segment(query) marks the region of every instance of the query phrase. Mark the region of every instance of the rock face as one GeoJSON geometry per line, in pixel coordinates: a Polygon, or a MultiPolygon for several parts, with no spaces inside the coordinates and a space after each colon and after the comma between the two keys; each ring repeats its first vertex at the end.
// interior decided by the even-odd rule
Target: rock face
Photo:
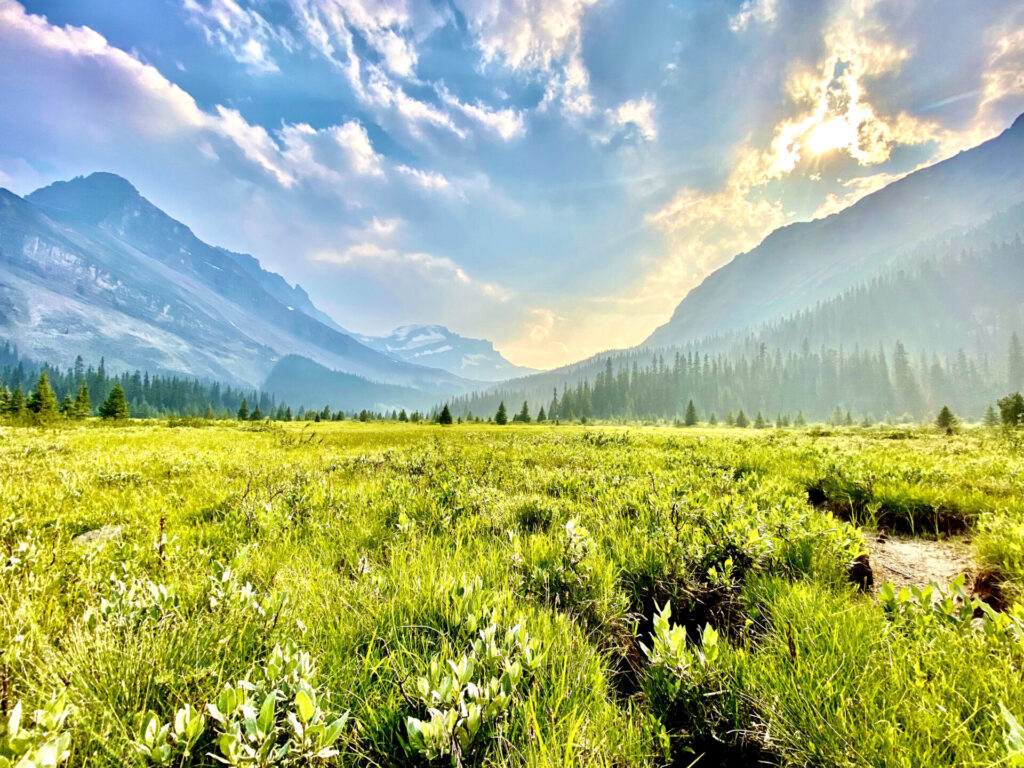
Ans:
{"type": "Polygon", "coordinates": [[[360,343],[315,308],[304,290],[261,268],[255,258],[202,243],[187,227],[151,204],[126,180],[111,174],[99,173],[43,188],[24,198],[0,189],[0,332],[27,356],[67,366],[79,353],[93,362],[105,355],[108,370],[144,370],[216,379],[235,384],[260,386],[278,359],[288,354],[299,354],[329,368],[375,381],[434,391],[462,391],[467,382],[436,368],[409,364],[360,343]]]}
{"type": "Polygon", "coordinates": [[[383,337],[358,336],[359,340],[371,347],[405,362],[440,368],[467,379],[489,382],[502,381],[535,373],[534,369],[514,365],[502,356],[494,347],[492,341],[463,337],[440,325],[406,325],[395,329],[390,335],[383,337]]]}
{"type": "Polygon", "coordinates": [[[752,326],[812,306],[820,299],[831,297],[874,276],[881,268],[896,266],[895,258],[922,241],[955,227],[978,225],[993,215],[1024,200],[1024,114],[999,136],[952,158],[916,172],[868,196],[847,209],[823,219],[789,225],[770,234],[758,247],[739,256],[707,277],[681,301],[669,322],[655,331],[642,346],[653,347],[677,345],[752,326]]]}

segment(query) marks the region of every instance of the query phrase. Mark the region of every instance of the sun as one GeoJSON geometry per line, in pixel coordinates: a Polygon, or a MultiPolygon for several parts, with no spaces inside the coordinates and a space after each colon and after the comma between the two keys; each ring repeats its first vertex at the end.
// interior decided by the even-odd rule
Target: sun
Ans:
{"type": "Polygon", "coordinates": [[[852,146],[856,137],[856,132],[853,126],[847,121],[838,117],[833,117],[822,121],[809,130],[804,139],[804,145],[808,152],[814,155],[820,155],[834,150],[852,146]]]}

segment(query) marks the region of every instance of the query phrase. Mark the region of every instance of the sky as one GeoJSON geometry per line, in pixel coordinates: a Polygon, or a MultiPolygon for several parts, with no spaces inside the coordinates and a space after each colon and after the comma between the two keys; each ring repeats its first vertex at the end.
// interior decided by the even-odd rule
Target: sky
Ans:
{"type": "Polygon", "coordinates": [[[206,242],[255,255],[264,266],[305,287],[316,304],[352,332],[379,335],[408,323],[440,323],[463,335],[488,338],[514,363],[545,369],[643,341],[703,278],[779,226],[834,213],[900,176],[998,135],[1024,110],[1024,6],[1009,0],[718,0],[0,0],[0,185],[21,195],[56,180],[103,170],[126,176],[153,203],[187,224],[206,242]]]}

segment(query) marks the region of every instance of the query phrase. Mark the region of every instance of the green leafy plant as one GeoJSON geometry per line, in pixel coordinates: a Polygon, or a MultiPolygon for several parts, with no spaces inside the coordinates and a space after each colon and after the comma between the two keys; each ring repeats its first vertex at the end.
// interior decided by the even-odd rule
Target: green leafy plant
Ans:
{"type": "Polygon", "coordinates": [[[62,693],[54,697],[43,709],[35,710],[29,722],[23,715],[23,706],[20,701],[12,708],[0,736],[0,768],[53,768],[66,762],[70,759],[71,734],[65,730],[66,721],[74,709],[68,705],[66,694],[62,693]]]}
{"type": "Polygon", "coordinates": [[[149,762],[156,765],[170,765],[175,756],[180,756],[182,763],[192,757],[192,750],[205,729],[206,723],[205,715],[195,710],[188,704],[176,711],[173,722],[162,724],[154,712],[141,712],[136,721],[136,736],[132,743],[136,750],[149,762]]]}
{"type": "Polygon", "coordinates": [[[207,711],[216,725],[215,742],[220,753],[210,756],[229,766],[306,766],[322,763],[339,754],[338,744],[349,718],[348,712],[337,716],[322,708],[328,697],[316,686],[317,676],[315,665],[310,655],[290,643],[274,647],[255,681],[244,680],[223,689],[215,701],[207,705],[207,711]]]}
{"type": "Polygon", "coordinates": [[[537,641],[519,624],[502,632],[495,623],[478,631],[467,653],[456,659],[434,657],[429,663],[426,674],[416,680],[414,697],[408,699],[418,710],[426,712],[425,716],[407,716],[406,723],[409,746],[414,753],[431,760],[448,757],[455,766],[496,731],[521,694],[523,688],[534,678],[544,658],[537,641]]]}

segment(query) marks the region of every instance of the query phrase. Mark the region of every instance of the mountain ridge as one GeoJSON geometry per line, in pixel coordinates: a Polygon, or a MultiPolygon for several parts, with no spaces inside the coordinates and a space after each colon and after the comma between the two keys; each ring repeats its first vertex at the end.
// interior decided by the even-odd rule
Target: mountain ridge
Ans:
{"type": "Polygon", "coordinates": [[[469,379],[486,382],[501,381],[535,373],[535,369],[514,365],[495,349],[493,343],[487,340],[462,336],[439,324],[407,324],[395,328],[390,335],[377,337],[361,335],[356,337],[365,344],[407,362],[434,365],[469,379]]]}
{"type": "Polygon", "coordinates": [[[801,308],[819,297],[844,290],[887,265],[898,252],[949,226],[977,224],[998,210],[1024,200],[1024,174],[1015,171],[1024,160],[1024,114],[997,137],[930,166],[915,171],[828,217],[789,224],[772,231],[759,245],[711,273],[682,299],[669,321],[655,330],[639,347],[648,348],[690,342],[717,333],[736,330],[801,308]]]}
{"type": "Polygon", "coordinates": [[[369,348],[347,334],[302,311],[301,294],[276,275],[198,239],[191,230],[150,203],[128,181],[112,174],[96,174],[41,188],[24,199],[6,190],[0,210],[0,328],[28,354],[41,359],[59,360],[83,353],[93,357],[105,355],[112,365],[217,378],[236,384],[260,385],[278,358],[298,352],[331,368],[376,381],[432,391],[466,389],[471,383],[440,369],[406,363],[369,348]]]}

